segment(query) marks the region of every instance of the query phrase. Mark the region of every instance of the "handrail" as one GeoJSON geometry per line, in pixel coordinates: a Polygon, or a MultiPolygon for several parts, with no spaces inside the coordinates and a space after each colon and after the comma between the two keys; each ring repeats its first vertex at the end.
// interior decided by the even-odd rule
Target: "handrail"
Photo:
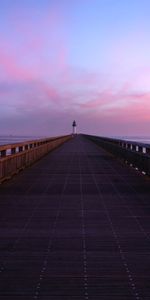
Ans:
{"type": "Polygon", "coordinates": [[[141,171],[145,174],[150,175],[150,144],[137,142],[135,141],[130,141],[126,140],[103,137],[89,135],[85,135],[85,136],[94,142],[110,152],[114,155],[122,159],[127,163],[128,163],[133,167],[140,170],[141,171]]]}
{"type": "Polygon", "coordinates": [[[22,152],[22,151],[30,149],[38,146],[44,144],[51,142],[53,140],[59,139],[61,137],[57,136],[56,137],[44,138],[43,139],[29,140],[15,143],[9,144],[0,145],[0,158],[3,157],[5,157],[7,154],[8,151],[10,155],[18,152],[22,152]]]}
{"type": "Polygon", "coordinates": [[[100,140],[105,141],[110,143],[115,144],[122,147],[123,148],[129,149],[133,151],[145,153],[149,153],[150,155],[150,144],[138,142],[137,141],[133,141],[120,139],[111,138],[105,137],[93,136],[91,137],[98,138],[100,140]]]}
{"type": "Polygon", "coordinates": [[[5,180],[10,178],[21,170],[29,166],[42,157],[60,145],[69,140],[73,136],[69,135],[65,135],[67,136],[61,136],[43,139],[33,140],[29,141],[25,141],[18,143],[0,146],[0,183],[1,183],[5,180]]]}

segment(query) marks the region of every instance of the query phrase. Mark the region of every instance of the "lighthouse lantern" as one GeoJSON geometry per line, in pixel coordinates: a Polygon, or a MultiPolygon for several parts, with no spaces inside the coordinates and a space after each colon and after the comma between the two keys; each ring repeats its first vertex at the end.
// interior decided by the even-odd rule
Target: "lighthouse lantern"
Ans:
{"type": "Polygon", "coordinates": [[[76,130],[77,125],[75,119],[72,124],[73,130],[73,135],[75,135],[77,133],[76,130]]]}

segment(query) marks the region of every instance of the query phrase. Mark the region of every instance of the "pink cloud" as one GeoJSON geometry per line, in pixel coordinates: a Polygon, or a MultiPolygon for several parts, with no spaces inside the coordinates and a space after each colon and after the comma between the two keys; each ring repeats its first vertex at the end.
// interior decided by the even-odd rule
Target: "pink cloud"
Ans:
{"type": "Polygon", "coordinates": [[[0,50],[0,68],[1,72],[2,72],[8,76],[13,80],[29,80],[33,79],[35,75],[33,71],[34,70],[30,70],[24,67],[19,65],[19,63],[16,58],[3,52],[4,51],[0,50]]]}
{"type": "MultiPolygon", "coordinates": [[[[131,122],[140,123],[142,127],[142,124],[143,122],[150,121],[150,104],[147,97],[145,98],[143,97],[141,102],[136,102],[135,104],[133,103],[124,108],[125,109],[119,108],[108,112],[114,117],[118,116],[117,117],[117,120],[121,122],[131,122]]],[[[150,94],[149,96],[149,101],[150,99],[150,94]]]]}
{"type": "Polygon", "coordinates": [[[150,122],[150,93],[140,87],[146,82],[146,73],[148,76],[148,70],[140,74],[140,70],[131,81],[124,82],[121,87],[117,89],[117,83],[113,85],[107,78],[103,78],[102,74],[91,71],[87,71],[70,66],[69,61],[69,55],[67,39],[63,31],[59,29],[63,23],[60,13],[56,10],[47,13],[47,16],[41,20],[42,29],[48,28],[49,32],[49,41],[32,27],[32,22],[27,22],[25,17],[25,20],[15,18],[16,22],[16,32],[24,36],[24,40],[15,52],[9,41],[2,41],[2,45],[0,49],[0,77],[15,86],[16,89],[0,90],[0,99],[4,104],[4,96],[6,96],[6,106],[12,105],[19,116],[24,117],[31,125],[33,120],[39,117],[39,122],[47,124],[51,119],[55,123],[55,118],[59,123],[62,118],[63,124],[69,120],[78,116],[79,121],[82,126],[83,131],[85,122],[89,124],[85,130],[94,130],[94,125],[107,132],[107,129],[112,130],[120,130],[116,127],[126,126],[135,123],[138,129],[138,123],[150,122]],[[49,48],[49,57],[44,58],[45,48],[49,48]]]}

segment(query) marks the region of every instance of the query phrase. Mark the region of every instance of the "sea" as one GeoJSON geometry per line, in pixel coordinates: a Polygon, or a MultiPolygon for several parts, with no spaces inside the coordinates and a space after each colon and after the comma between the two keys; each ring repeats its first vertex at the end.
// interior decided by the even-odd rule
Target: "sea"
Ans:
{"type": "MultiPolygon", "coordinates": [[[[24,136],[6,135],[0,135],[0,145],[4,145],[18,143],[20,142],[32,140],[46,138],[45,136],[24,136]]],[[[128,141],[132,141],[141,143],[146,144],[150,144],[150,136],[108,136],[112,138],[119,139],[128,141]]]]}
{"type": "Polygon", "coordinates": [[[7,135],[9,136],[5,135],[7,136],[3,135],[0,135],[0,145],[5,145],[19,143],[21,142],[34,140],[38,139],[47,138],[43,136],[19,136],[7,135]]]}
{"type": "Polygon", "coordinates": [[[116,137],[111,137],[113,138],[127,141],[131,141],[145,144],[150,144],[150,136],[114,136],[116,137]]]}

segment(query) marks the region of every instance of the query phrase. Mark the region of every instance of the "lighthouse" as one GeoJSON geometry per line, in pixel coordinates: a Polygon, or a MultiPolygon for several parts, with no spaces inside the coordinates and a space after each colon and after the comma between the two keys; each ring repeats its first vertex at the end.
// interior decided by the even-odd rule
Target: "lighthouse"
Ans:
{"type": "Polygon", "coordinates": [[[75,119],[72,124],[73,130],[73,135],[77,134],[76,133],[76,129],[77,125],[75,119]]]}

